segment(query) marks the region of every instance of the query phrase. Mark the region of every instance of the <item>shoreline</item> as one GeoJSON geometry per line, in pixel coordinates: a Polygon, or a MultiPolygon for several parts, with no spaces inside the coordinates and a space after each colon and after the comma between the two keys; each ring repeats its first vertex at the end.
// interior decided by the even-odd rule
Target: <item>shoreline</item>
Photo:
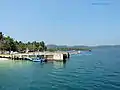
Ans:
{"type": "Polygon", "coordinates": [[[7,61],[11,59],[5,58],[0,58],[0,61],[7,61]]]}

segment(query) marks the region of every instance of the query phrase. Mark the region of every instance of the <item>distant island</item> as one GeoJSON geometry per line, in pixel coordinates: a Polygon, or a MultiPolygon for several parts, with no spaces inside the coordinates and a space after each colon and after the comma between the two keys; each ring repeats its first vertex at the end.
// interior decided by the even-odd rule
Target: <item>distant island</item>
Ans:
{"type": "Polygon", "coordinates": [[[79,46],[71,46],[63,45],[59,45],[49,44],[51,45],[47,45],[47,49],[50,51],[54,51],[58,50],[63,51],[75,50],[78,51],[78,50],[85,51],[91,50],[91,48],[87,46],[81,46],[83,45],[79,46]]]}

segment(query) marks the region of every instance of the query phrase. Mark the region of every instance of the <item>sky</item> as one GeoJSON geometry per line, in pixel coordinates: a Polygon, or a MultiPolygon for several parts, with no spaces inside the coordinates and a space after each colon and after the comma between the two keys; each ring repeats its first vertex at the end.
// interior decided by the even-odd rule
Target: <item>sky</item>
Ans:
{"type": "Polygon", "coordinates": [[[119,42],[120,36],[120,0],[0,0],[0,31],[1,31],[6,35],[8,35],[12,37],[17,40],[20,40],[24,42],[31,41],[45,41],[46,44],[70,45],[99,45],[120,44],[120,40],[119,42]]]}

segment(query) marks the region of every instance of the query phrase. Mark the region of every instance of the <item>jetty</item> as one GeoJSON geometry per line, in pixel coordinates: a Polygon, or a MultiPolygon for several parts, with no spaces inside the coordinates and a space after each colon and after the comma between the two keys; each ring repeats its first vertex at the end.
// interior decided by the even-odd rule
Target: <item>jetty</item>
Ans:
{"type": "Polygon", "coordinates": [[[5,55],[1,54],[0,53],[0,58],[8,58],[14,60],[24,60],[30,57],[36,56],[39,55],[43,57],[44,59],[51,60],[56,60],[61,61],[65,60],[70,57],[69,53],[67,52],[60,52],[62,51],[56,52],[51,52],[45,51],[47,52],[34,52],[22,53],[8,54],[3,54],[5,55]]]}

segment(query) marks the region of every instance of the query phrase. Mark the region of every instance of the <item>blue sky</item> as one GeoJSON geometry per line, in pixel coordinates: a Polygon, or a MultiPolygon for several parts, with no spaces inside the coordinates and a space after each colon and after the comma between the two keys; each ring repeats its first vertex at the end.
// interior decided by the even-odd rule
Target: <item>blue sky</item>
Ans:
{"type": "Polygon", "coordinates": [[[1,31],[5,34],[15,38],[15,39],[25,41],[23,42],[30,41],[35,41],[33,40],[42,41],[40,40],[46,41],[44,42],[48,44],[73,45],[97,45],[116,44],[120,44],[119,40],[120,38],[120,0],[0,0],[0,31],[1,31]],[[108,3],[108,5],[103,5],[97,4],[99,5],[94,5],[91,3],[108,3]]]}

